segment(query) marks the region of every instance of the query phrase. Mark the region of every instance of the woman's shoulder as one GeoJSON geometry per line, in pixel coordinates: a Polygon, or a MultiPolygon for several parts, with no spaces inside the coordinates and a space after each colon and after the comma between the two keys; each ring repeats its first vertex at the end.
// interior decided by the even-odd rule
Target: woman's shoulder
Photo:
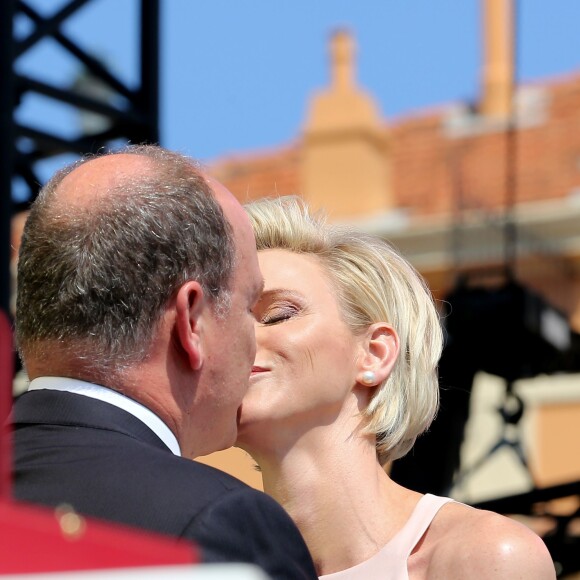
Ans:
{"type": "Polygon", "coordinates": [[[554,566],[544,542],[530,529],[516,521],[489,511],[479,510],[454,501],[443,506],[434,520],[425,539],[425,546],[430,552],[428,577],[461,578],[483,578],[489,580],[510,578],[514,579],[539,580],[555,579],[554,566]]]}

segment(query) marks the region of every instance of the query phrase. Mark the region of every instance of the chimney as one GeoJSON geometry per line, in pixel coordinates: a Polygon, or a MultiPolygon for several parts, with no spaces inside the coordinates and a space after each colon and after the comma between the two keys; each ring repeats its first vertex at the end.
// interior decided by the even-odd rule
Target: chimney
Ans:
{"type": "Polygon", "coordinates": [[[330,42],[331,80],[330,86],[314,95],[311,101],[304,130],[301,191],[304,198],[314,209],[324,208],[331,218],[345,218],[385,211],[391,206],[388,175],[387,128],[372,97],[356,85],[355,76],[355,41],[346,30],[340,30],[333,35],[330,42]]]}
{"type": "Polygon", "coordinates": [[[352,91],[355,87],[355,44],[353,39],[347,31],[343,30],[338,30],[331,38],[330,46],[331,62],[331,85],[338,91],[352,91]]]}
{"type": "Polygon", "coordinates": [[[483,49],[484,59],[482,75],[482,93],[479,111],[481,115],[503,119],[509,118],[512,111],[512,101],[514,81],[514,25],[513,0],[482,0],[483,6],[483,49]]]}

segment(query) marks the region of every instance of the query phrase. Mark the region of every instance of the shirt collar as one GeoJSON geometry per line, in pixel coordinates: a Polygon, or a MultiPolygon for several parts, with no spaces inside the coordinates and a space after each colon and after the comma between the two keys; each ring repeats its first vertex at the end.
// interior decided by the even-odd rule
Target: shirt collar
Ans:
{"type": "Polygon", "coordinates": [[[180,446],[174,434],[164,422],[149,409],[140,403],[110,388],[76,379],[61,377],[39,377],[32,380],[28,388],[29,391],[45,389],[52,390],[64,391],[82,395],[106,402],[124,410],[139,419],[149,427],[175,455],[181,456],[180,446]]]}

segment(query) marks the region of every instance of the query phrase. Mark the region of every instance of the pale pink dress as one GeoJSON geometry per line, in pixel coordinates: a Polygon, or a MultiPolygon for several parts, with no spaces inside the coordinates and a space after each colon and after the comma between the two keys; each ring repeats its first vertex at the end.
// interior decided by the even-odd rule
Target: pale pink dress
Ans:
{"type": "Polygon", "coordinates": [[[379,552],[369,559],[357,565],[342,571],[321,576],[319,580],[408,580],[407,561],[413,549],[424,534],[441,507],[453,499],[426,494],[419,501],[405,525],[379,552]]]}

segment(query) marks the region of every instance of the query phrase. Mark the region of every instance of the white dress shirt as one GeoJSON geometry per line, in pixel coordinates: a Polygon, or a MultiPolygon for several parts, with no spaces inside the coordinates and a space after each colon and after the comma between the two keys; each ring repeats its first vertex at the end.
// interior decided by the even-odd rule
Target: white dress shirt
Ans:
{"type": "Polygon", "coordinates": [[[143,422],[156,434],[175,455],[181,456],[179,444],[174,434],[164,422],[148,408],[136,401],[112,389],[91,383],[76,379],[61,377],[39,377],[32,380],[28,388],[29,391],[45,389],[63,391],[74,393],[100,400],[113,405],[124,410],[143,422]]]}

